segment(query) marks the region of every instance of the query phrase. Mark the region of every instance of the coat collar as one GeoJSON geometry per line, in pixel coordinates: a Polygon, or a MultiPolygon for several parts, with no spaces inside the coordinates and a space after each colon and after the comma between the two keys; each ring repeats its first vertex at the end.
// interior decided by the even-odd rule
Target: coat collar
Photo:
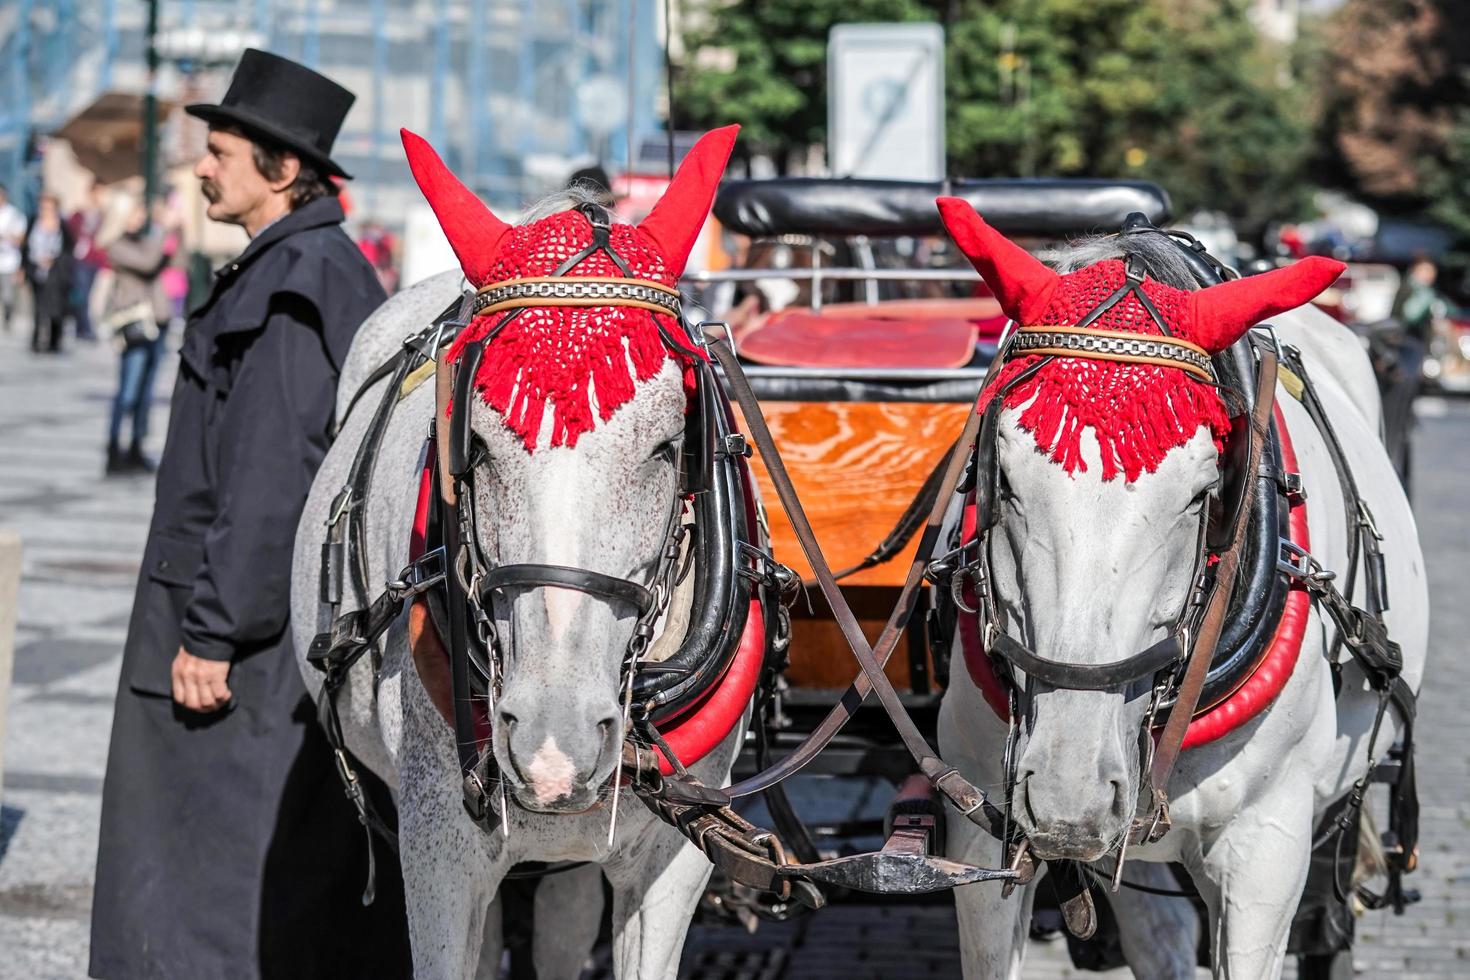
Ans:
{"type": "Polygon", "coordinates": [[[339,225],[345,220],[345,213],[339,200],[334,197],[321,197],[293,210],[264,228],[234,260],[219,269],[216,273],[217,280],[224,280],[232,276],[274,243],[293,234],[314,228],[339,225]]]}

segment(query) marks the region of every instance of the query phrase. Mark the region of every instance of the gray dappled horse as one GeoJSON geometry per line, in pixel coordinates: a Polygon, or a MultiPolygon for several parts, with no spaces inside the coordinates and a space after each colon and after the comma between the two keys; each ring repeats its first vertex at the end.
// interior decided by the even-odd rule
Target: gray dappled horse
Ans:
{"type": "MultiPolygon", "coordinates": [[[[490,787],[504,830],[484,831],[465,812],[444,664],[410,653],[409,616],[402,616],[385,634],[377,677],[368,657],[357,662],[338,700],[347,747],[390,786],[398,808],[400,849],[417,978],[496,977],[501,957],[500,915],[491,905],[507,872],[520,861],[591,863],[544,879],[536,893],[536,963],[540,977],[577,977],[600,924],[603,873],[612,886],[615,972],[625,978],[675,977],[687,926],[711,870],[703,856],[626,791],[617,802],[616,837],[610,840],[612,796],[624,733],[623,667],[635,626],[629,610],[585,592],[533,587],[512,590],[492,607],[497,632],[503,639],[501,691],[487,724],[502,787],[490,787]]],[[[555,564],[645,583],[664,549],[671,513],[679,513],[678,460],[689,401],[684,363],[662,344],[647,309],[586,305],[524,308],[515,323],[489,342],[466,409],[480,454],[472,491],[478,546],[501,563],[555,564]]],[[[347,409],[360,385],[459,295],[459,275],[445,273],[396,295],[363,324],[343,369],[337,411],[346,422],[315,480],[298,532],[292,599],[296,647],[304,656],[316,632],[329,626],[318,597],[323,529],[373,412],[347,409]]],[[[410,162],[472,285],[487,286],[518,278],[547,276],[595,238],[589,217],[571,197],[515,228],[500,221],[454,178],[424,141],[405,133],[410,162]]],[[[632,270],[615,271],[611,252],[594,254],[564,274],[605,277],[627,273],[672,288],[705,219],[736,134],[733,127],[710,133],[690,152],[660,204],[638,227],[614,223],[606,240],[632,270]]],[[[372,490],[356,519],[365,522],[368,583],[386,583],[406,566],[435,398],[434,384],[421,384],[395,407],[376,462],[372,490]]],[[[691,770],[706,784],[723,786],[743,729],[739,723],[691,770]]],[[[678,589],[667,611],[668,632],[678,632],[691,599],[678,589]]],[[[470,333],[483,337],[496,316],[474,320],[440,363],[456,359],[470,333]]],[[[322,676],[302,659],[302,675],[315,694],[322,676]]],[[[365,401],[376,404],[386,381],[378,380],[365,401]]]]}
{"type": "MultiPolygon", "coordinates": [[[[1048,659],[1068,665],[1110,665],[1151,647],[1179,620],[1198,571],[1203,510],[1222,479],[1223,406],[1212,388],[1186,380],[1181,369],[1063,360],[1005,401],[997,430],[998,521],[990,542],[991,588],[1009,623],[1007,634],[1048,659]]],[[[1173,828],[1159,841],[1127,850],[1126,879],[1165,888],[1177,888],[1161,862],[1182,863],[1207,906],[1215,976],[1253,979],[1280,975],[1293,913],[1303,890],[1316,820],[1367,771],[1369,736],[1380,703],[1354,658],[1343,656],[1342,694],[1335,698],[1329,658],[1335,627],[1315,604],[1305,622],[1298,660],[1266,708],[1214,740],[1183,750],[1167,787],[1173,828]]],[[[1379,397],[1366,355],[1352,333],[1305,303],[1337,276],[1337,266],[1321,259],[1203,290],[1159,234],[1111,236],[1063,253],[1060,276],[985,225],[964,201],[940,203],[950,232],[1019,325],[1076,324],[1125,283],[1125,259],[1148,272],[1143,287],[1176,334],[1213,354],[1267,316],[1281,341],[1298,349],[1381,535],[1388,582],[1387,627],[1403,650],[1403,679],[1417,691],[1424,666],[1428,613],[1424,568],[1412,513],[1380,440],[1379,397]]],[[[1148,689],[1077,690],[1033,682],[1021,700],[1013,811],[1037,858],[1097,861],[1105,879],[1130,828],[1143,785],[1148,689]]],[[[1311,554],[1342,579],[1349,565],[1349,520],[1328,446],[1299,401],[1280,385],[1277,398],[1304,487],[1311,554]]],[[[943,756],[979,785],[1002,788],[1008,727],[965,664],[959,639],[938,725],[943,756]]],[[[1124,889],[1111,896],[1126,955],[1137,976],[1193,977],[1198,926],[1190,903],[1124,889]]],[[[971,977],[1019,976],[1035,883],[1010,899],[984,884],[956,892],[965,974],[971,977]]],[[[979,864],[994,862],[1000,845],[968,820],[950,820],[949,856],[979,864]]],[[[1136,298],[1130,297],[1093,326],[1159,334],[1136,298]]],[[[1381,755],[1397,737],[1400,718],[1390,709],[1375,746],[1381,755]]],[[[1024,359],[992,368],[997,382],[1024,366],[1024,359]]]]}

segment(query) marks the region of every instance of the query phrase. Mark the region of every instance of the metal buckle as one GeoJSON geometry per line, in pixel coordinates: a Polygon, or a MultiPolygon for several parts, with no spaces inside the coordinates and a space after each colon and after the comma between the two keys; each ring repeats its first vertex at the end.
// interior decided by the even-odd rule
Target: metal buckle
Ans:
{"type": "Polygon", "coordinates": [[[1284,472],[1278,474],[1277,479],[1278,485],[1281,491],[1291,505],[1298,506],[1306,501],[1307,497],[1300,473],[1284,472]]]}
{"type": "Polygon", "coordinates": [[[1385,539],[1377,527],[1371,512],[1363,499],[1359,498],[1356,503],[1359,516],[1358,520],[1360,525],[1366,529],[1376,541],[1381,542],[1385,539]]]}
{"type": "Polygon", "coordinates": [[[1282,538],[1280,542],[1280,547],[1283,554],[1277,560],[1277,570],[1290,577],[1315,586],[1320,586],[1335,579],[1336,573],[1324,568],[1313,555],[1290,540],[1282,538]]]}
{"type": "Polygon", "coordinates": [[[395,599],[406,600],[417,596],[442,583],[446,578],[445,559],[445,550],[442,546],[428,552],[402,569],[399,578],[386,584],[385,588],[395,599]]]}
{"type": "Polygon", "coordinates": [[[351,487],[344,485],[333,500],[332,507],[332,512],[325,523],[325,527],[332,528],[342,519],[351,508],[353,495],[351,487]]]}

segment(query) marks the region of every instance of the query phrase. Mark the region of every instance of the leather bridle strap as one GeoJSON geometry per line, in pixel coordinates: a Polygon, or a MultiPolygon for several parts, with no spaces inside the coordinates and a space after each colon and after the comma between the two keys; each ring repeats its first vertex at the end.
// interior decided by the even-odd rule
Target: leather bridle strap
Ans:
{"type": "MultiPolygon", "coordinates": [[[[817,583],[863,672],[828,716],[798,748],[773,767],[724,791],[730,796],[742,796],[757,792],[799,770],[819,753],[855,713],[869,691],[875,692],[904,744],[930,783],[972,821],[998,835],[1005,820],[982,792],[934,752],[905,709],[900,698],[883,671],[910,616],[923,577],[924,557],[931,553],[948,502],[946,494],[939,494],[898,602],[875,647],[870,646],[840,590],[796,494],[754,394],[727,340],[712,343],[709,348],[724,370],[731,392],[739,405],[754,442],[817,583]]],[[[979,415],[972,411],[951,456],[942,486],[956,485],[967,451],[978,431],[979,415]]]]}
{"type": "MultiPolygon", "coordinates": [[[[1199,624],[1173,707],[1155,749],[1150,774],[1150,783],[1155,811],[1154,826],[1167,825],[1168,781],[1179,755],[1187,728],[1195,713],[1228,611],[1235,578],[1241,562],[1250,509],[1242,507],[1236,517],[1228,548],[1220,555],[1205,612],[1199,624]]],[[[1260,345],[1256,397],[1250,420],[1248,456],[1246,462],[1247,480],[1260,478],[1260,465],[1273,411],[1278,368],[1277,354],[1270,346],[1260,345]]]]}
{"type": "Polygon", "coordinates": [[[655,601],[651,591],[632,581],[585,569],[559,565],[525,563],[495,566],[483,575],[480,585],[481,601],[497,590],[509,588],[536,588],[547,587],[573,590],[623,602],[634,607],[640,616],[652,609],[655,601]]]}
{"type": "Polygon", "coordinates": [[[1075,664],[1058,661],[1040,656],[1004,632],[997,630],[987,646],[990,652],[1002,658],[1021,670],[1029,677],[1061,689],[1099,691],[1108,690],[1157,673],[1182,658],[1177,637],[1172,634],[1142,652],[1122,660],[1101,664],[1075,664]]]}

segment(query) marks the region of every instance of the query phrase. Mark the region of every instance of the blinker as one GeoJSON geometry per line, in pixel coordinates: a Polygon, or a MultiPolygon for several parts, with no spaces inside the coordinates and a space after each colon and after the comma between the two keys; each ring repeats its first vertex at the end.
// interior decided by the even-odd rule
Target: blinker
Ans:
{"type": "Polygon", "coordinates": [[[465,345],[458,362],[453,384],[453,394],[449,417],[448,464],[449,475],[457,479],[461,478],[470,471],[472,464],[472,446],[473,432],[470,422],[470,397],[484,351],[484,341],[479,341],[465,345]]]}

